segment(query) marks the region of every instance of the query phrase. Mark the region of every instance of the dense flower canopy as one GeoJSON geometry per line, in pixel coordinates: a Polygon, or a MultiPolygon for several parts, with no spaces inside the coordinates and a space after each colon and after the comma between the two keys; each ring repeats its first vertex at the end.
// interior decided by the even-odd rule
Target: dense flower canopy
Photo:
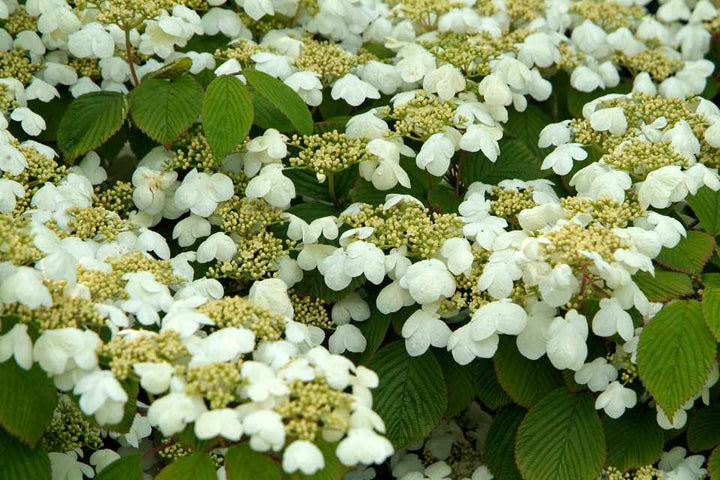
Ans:
{"type": "Polygon", "coordinates": [[[716,104],[720,13],[710,0],[177,0],[1,0],[0,5],[0,420],[0,477],[40,480],[304,478],[362,480],[397,478],[403,480],[691,480],[720,475],[720,394],[717,345],[720,334],[720,269],[715,236],[720,233],[720,110],[716,104]]]}

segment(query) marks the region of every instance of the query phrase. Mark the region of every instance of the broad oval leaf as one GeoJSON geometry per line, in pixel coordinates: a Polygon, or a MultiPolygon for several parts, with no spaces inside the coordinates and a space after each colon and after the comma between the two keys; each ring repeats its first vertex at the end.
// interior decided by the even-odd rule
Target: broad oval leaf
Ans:
{"type": "Polygon", "coordinates": [[[255,92],[266,100],[281,112],[292,124],[298,132],[304,135],[312,135],[314,126],[312,117],[307,106],[297,93],[281,81],[263,72],[255,70],[243,70],[243,75],[255,92]]]}
{"type": "Polygon", "coordinates": [[[250,129],[253,119],[253,105],[246,87],[235,76],[219,76],[211,82],[207,89],[204,99],[202,110],[202,119],[204,132],[217,158],[223,158],[244,140],[250,129]]]}
{"type": "Polygon", "coordinates": [[[228,450],[225,456],[225,468],[227,480],[253,480],[257,479],[270,480],[283,480],[284,476],[281,467],[270,458],[262,453],[252,450],[247,442],[232,447],[228,450]]]}
{"type": "Polygon", "coordinates": [[[58,145],[68,161],[72,161],[79,156],[100,146],[120,129],[128,113],[126,98],[121,93],[103,91],[87,93],[74,99],[64,114],[58,128],[58,145]]]}
{"type": "Polygon", "coordinates": [[[192,125],[201,113],[203,102],[203,90],[200,84],[189,75],[184,75],[172,80],[166,80],[159,78],[146,79],[132,91],[129,96],[130,114],[135,124],[151,138],[163,144],[170,144],[192,125]]]}
{"type": "Polygon", "coordinates": [[[720,406],[714,405],[709,406],[693,411],[688,422],[687,439],[689,449],[694,452],[698,452],[711,449],[720,444],[720,406]]]}
{"type": "Polygon", "coordinates": [[[687,196],[686,200],[700,222],[701,226],[709,233],[714,236],[720,234],[720,191],[714,191],[707,187],[704,187],[698,190],[696,194],[687,196]]]}
{"type": "Polygon", "coordinates": [[[660,253],[655,260],[660,264],[671,270],[691,274],[700,274],[704,266],[710,259],[716,247],[716,243],[714,237],[702,232],[694,231],[689,231],[686,238],[682,239],[674,248],[664,248],[660,253]]]}
{"type": "Polygon", "coordinates": [[[95,480],[142,480],[142,455],[140,453],[136,454],[128,455],[114,461],[103,469],[95,478],[95,480]]]}
{"type": "Polygon", "coordinates": [[[703,318],[711,331],[717,340],[720,341],[720,288],[716,287],[706,287],[703,292],[702,303],[703,318]]]}
{"type": "Polygon", "coordinates": [[[402,340],[390,344],[379,351],[369,366],[379,375],[380,384],[374,392],[374,409],[384,419],[388,438],[398,448],[405,446],[423,438],[440,422],[447,405],[447,392],[440,365],[431,352],[418,357],[409,357],[402,340]]]}
{"type": "Polygon", "coordinates": [[[637,362],[639,376],[643,384],[668,416],[672,415],[690,398],[697,394],[704,386],[715,358],[716,342],[704,321],[700,303],[696,301],[677,301],[666,306],[649,322],[640,335],[637,362]]]}
{"type": "Polygon", "coordinates": [[[627,410],[619,419],[612,419],[608,417],[603,417],[603,424],[606,438],[607,450],[607,464],[623,471],[654,463],[662,454],[665,437],[664,433],[657,423],[655,410],[642,406],[627,410]]]}
{"type": "Polygon", "coordinates": [[[212,459],[207,453],[201,452],[197,452],[183,457],[173,462],[161,470],[155,480],[216,480],[216,470],[212,459]]]}
{"type": "Polygon", "coordinates": [[[35,445],[41,438],[44,431],[51,421],[57,401],[56,389],[52,381],[42,369],[36,364],[29,370],[23,370],[11,359],[0,364],[0,426],[13,435],[29,445],[35,445]]]}
{"type": "Polygon", "coordinates": [[[50,462],[44,446],[45,445],[39,444],[33,448],[28,447],[2,429],[0,429],[0,471],[0,478],[7,479],[13,479],[42,480],[51,478],[50,462]]]}
{"type": "Polygon", "coordinates": [[[595,409],[593,397],[587,393],[570,393],[563,389],[559,389],[546,396],[529,411],[519,428],[516,447],[516,457],[518,466],[524,480],[594,480],[600,475],[605,457],[605,438],[601,422],[595,409]]]}
{"type": "Polygon", "coordinates": [[[673,272],[656,268],[653,276],[646,272],[639,272],[632,278],[638,286],[651,302],[666,302],[670,300],[687,296],[692,295],[694,291],[692,280],[688,275],[680,272],[673,272]]]}
{"type": "Polygon", "coordinates": [[[707,468],[711,476],[711,479],[714,480],[720,478],[720,447],[716,447],[713,451],[708,460],[708,464],[707,468]]]}
{"type": "Polygon", "coordinates": [[[515,178],[523,180],[530,180],[547,177],[553,172],[549,170],[541,170],[542,159],[520,140],[504,138],[499,141],[500,154],[496,161],[492,162],[480,152],[473,153],[469,152],[464,152],[462,175],[464,185],[469,185],[474,182],[479,181],[490,184],[496,184],[503,180],[515,178]]]}
{"type": "Polygon", "coordinates": [[[452,418],[459,414],[468,407],[475,397],[474,380],[472,370],[466,366],[459,365],[448,351],[444,350],[438,350],[433,352],[441,367],[448,393],[448,402],[445,414],[445,418],[452,418]]]}
{"type": "Polygon", "coordinates": [[[496,373],[493,365],[493,361],[489,359],[476,359],[470,365],[473,374],[475,386],[475,393],[479,400],[489,409],[494,410],[513,402],[511,398],[498,382],[496,373]]]}
{"type": "Polygon", "coordinates": [[[516,464],[515,453],[515,446],[517,431],[527,411],[516,405],[509,405],[500,410],[492,421],[485,444],[484,457],[489,469],[497,480],[522,480],[516,464]]]}

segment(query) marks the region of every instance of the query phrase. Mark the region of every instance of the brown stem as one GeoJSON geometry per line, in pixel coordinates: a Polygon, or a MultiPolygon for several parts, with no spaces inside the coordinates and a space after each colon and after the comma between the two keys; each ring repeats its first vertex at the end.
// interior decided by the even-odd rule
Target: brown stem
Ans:
{"type": "Polygon", "coordinates": [[[132,48],[130,40],[130,30],[125,28],[125,42],[127,61],[129,65],[130,72],[135,86],[139,85],[140,82],[137,75],[134,64],[132,52],[132,48]]]}
{"type": "Polygon", "coordinates": [[[458,160],[458,166],[456,174],[455,183],[455,189],[456,197],[460,196],[462,189],[462,174],[464,165],[465,155],[465,151],[460,149],[458,160]]]}

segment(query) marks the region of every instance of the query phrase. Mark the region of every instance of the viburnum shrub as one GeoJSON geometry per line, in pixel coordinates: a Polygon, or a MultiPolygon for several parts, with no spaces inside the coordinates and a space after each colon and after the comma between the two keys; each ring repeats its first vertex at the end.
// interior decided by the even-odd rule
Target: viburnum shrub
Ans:
{"type": "Polygon", "coordinates": [[[720,390],[717,349],[720,332],[720,175],[720,110],[716,105],[720,15],[710,0],[236,0],[75,0],[3,0],[0,4],[0,456],[0,479],[15,480],[279,480],[283,479],[350,480],[690,480],[720,477],[720,390]]]}

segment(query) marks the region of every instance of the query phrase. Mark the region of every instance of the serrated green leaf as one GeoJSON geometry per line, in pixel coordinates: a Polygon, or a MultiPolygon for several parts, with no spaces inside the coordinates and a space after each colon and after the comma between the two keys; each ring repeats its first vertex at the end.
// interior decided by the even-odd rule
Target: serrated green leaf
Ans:
{"type": "Polygon", "coordinates": [[[45,448],[41,443],[33,448],[29,447],[0,428],[0,473],[0,478],[11,480],[50,480],[51,476],[50,463],[45,448]]]}
{"type": "Polygon", "coordinates": [[[700,222],[701,226],[709,233],[714,236],[720,234],[720,191],[714,191],[707,187],[703,187],[694,195],[687,195],[686,200],[700,222]]]}
{"type": "Polygon", "coordinates": [[[655,268],[654,276],[647,272],[639,272],[632,278],[651,302],[665,302],[694,294],[695,291],[693,287],[692,280],[688,275],[680,272],[673,272],[655,268]]]}
{"type": "Polygon", "coordinates": [[[95,480],[142,480],[142,467],[141,463],[142,459],[142,455],[138,453],[136,454],[128,455],[114,461],[103,469],[95,478],[95,480]]]}
{"type": "Polygon", "coordinates": [[[656,258],[655,261],[668,269],[689,274],[700,274],[704,266],[710,259],[716,247],[716,243],[714,237],[702,232],[694,231],[689,231],[687,237],[683,239],[673,248],[664,248],[656,258]]]}
{"type": "Polygon", "coordinates": [[[704,321],[700,303],[696,301],[677,301],[666,306],[649,322],[640,335],[637,360],[639,376],[643,384],[668,416],[672,416],[687,400],[699,392],[705,384],[716,352],[716,342],[704,321]]]}
{"type": "Polygon", "coordinates": [[[603,425],[605,433],[607,449],[607,465],[612,466],[623,472],[629,469],[654,463],[662,454],[665,438],[663,430],[657,424],[655,411],[643,406],[627,410],[619,419],[612,419],[608,417],[603,417],[603,425]]]}
{"type": "Polygon", "coordinates": [[[470,365],[474,378],[476,396],[489,409],[494,410],[511,403],[513,401],[498,382],[494,366],[493,361],[488,359],[476,359],[470,365]]]}
{"type": "Polygon", "coordinates": [[[511,179],[532,180],[546,177],[553,172],[546,170],[540,170],[542,160],[520,140],[502,138],[499,142],[500,154],[496,162],[492,162],[480,152],[473,153],[469,152],[465,153],[462,175],[464,185],[468,186],[472,183],[478,181],[489,184],[496,184],[505,179],[511,179]]]}
{"type": "Polygon", "coordinates": [[[470,403],[475,397],[474,380],[472,372],[469,367],[460,365],[456,362],[450,353],[445,350],[437,350],[433,352],[441,367],[448,394],[448,402],[445,414],[445,418],[453,418],[467,408],[470,403]]]}
{"type": "Polygon", "coordinates": [[[153,139],[162,144],[170,144],[175,140],[197,120],[203,107],[203,90],[200,84],[189,75],[183,75],[172,81],[156,78],[145,80],[133,90],[129,96],[130,113],[135,125],[153,139]]]}
{"type": "Polygon", "coordinates": [[[183,457],[171,463],[160,471],[154,480],[216,480],[216,470],[212,459],[207,453],[201,452],[197,452],[183,457]]]}
{"type": "Polygon", "coordinates": [[[0,426],[13,435],[29,445],[33,446],[40,440],[45,429],[52,419],[57,400],[56,390],[52,381],[42,369],[36,364],[29,370],[23,370],[11,359],[0,364],[0,426]]]}
{"type": "Polygon", "coordinates": [[[538,401],[557,388],[564,384],[561,373],[551,365],[546,357],[536,360],[530,360],[526,358],[519,352],[515,343],[515,337],[503,336],[500,343],[498,350],[493,358],[497,378],[499,383],[515,402],[527,408],[534,406],[538,401]]]}
{"type": "Polygon", "coordinates": [[[289,133],[294,131],[293,125],[271,102],[260,95],[256,94],[251,96],[254,113],[254,117],[253,124],[265,130],[271,128],[273,128],[281,132],[289,133]]]}
{"type": "Polygon", "coordinates": [[[429,205],[434,211],[438,211],[444,213],[456,213],[459,205],[463,200],[462,192],[460,196],[456,196],[455,187],[442,183],[433,186],[433,188],[429,190],[428,197],[429,205]]]}
{"type": "MultiPolygon", "coordinates": [[[[332,444],[318,439],[315,443],[322,452],[325,463],[324,468],[312,475],[305,475],[298,472],[287,476],[287,480],[342,480],[345,476],[348,470],[345,466],[341,464],[334,452],[337,444],[332,444]]],[[[255,478],[265,478],[263,477],[252,477],[255,478]]]]}
{"type": "Polygon", "coordinates": [[[563,389],[558,389],[544,398],[533,407],[524,418],[518,432],[516,448],[517,464],[524,480],[594,480],[600,475],[605,457],[605,438],[601,422],[595,409],[593,397],[587,393],[570,393],[563,389]]]}
{"type": "Polygon", "coordinates": [[[716,340],[720,341],[720,288],[716,287],[706,287],[703,292],[702,305],[703,317],[708,327],[715,337],[716,340]]]}
{"type": "Polygon", "coordinates": [[[369,366],[373,370],[378,374],[380,381],[378,388],[373,392],[375,410],[384,420],[388,439],[398,448],[408,445],[423,438],[430,433],[441,420],[447,405],[447,392],[440,365],[430,351],[419,357],[410,357],[406,351],[404,342],[399,341],[390,344],[379,351],[369,366]]]}
{"type": "Polygon", "coordinates": [[[120,129],[128,113],[127,104],[124,96],[120,93],[103,91],[88,93],[74,99],[64,114],[58,128],[58,146],[69,161],[100,146],[120,129]]]}
{"type": "Polygon", "coordinates": [[[366,365],[371,361],[382,344],[391,323],[392,315],[385,315],[373,310],[370,317],[366,320],[355,324],[364,336],[367,342],[365,351],[358,355],[356,364],[366,365]]]}
{"type": "Polygon", "coordinates": [[[518,429],[527,411],[516,405],[510,405],[501,409],[494,418],[488,432],[485,444],[484,459],[489,469],[496,480],[522,480],[516,464],[515,453],[515,446],[518,429]]]}
{"type": "Polygon", "coordinates": [[[202,119],[204,132],[211,146],[216,157],[223,158],[242,142],[247,135],[253,122],[254,113],[251,99],[246,87],[234,76],[225,75],[218,77],[210,83],[205,94],[202,109],[202,119]]]}
{"type": "Polygon", "coordinates": [[[693,452],[699,452],[712,449],[720,444],[720,406],[715,405],[711,405],[704,408],[693,410],[688,423],[687,436],[688,448],[693,452]]]}
{"type": "MultiPolygon", "coordinates": [[[[297,196],[306,201],[310,199],[319,200],[328,204],[334,203],[329,192],[328,180],[322,183],[318,182],[315,172],[305,169],[292,169],[283,171],[285,176],[291,180],[295,186],[297,196]]],[[[334,174],[334,184],[336,197],[341,204],[344,202],[357,178],[357,167],[355,166],[334,174]]]]}
{"type": "Polygon", "coordinates": [[[720,447],[716,447],[713,451],[708,460],[707,467],[710,474],[712,480],[716,480],[720,479],[720,447]]]}
{"type": "Polygon", "coordinates": [[[269,480],[283,480],[284,476],[281,467],[277,463],[267,456],[250,448],[249,444],[245,443],[233,446],[227,451],[225,457],[225,467],[227,480],[254,480],[258,479],[269,480]]]}
{"type": "Polygon", "coordinates": [[[702,282],[705,287],[720,288],[720,273],[702,273],[702,282]]]}
{"type": "Polygon", "coordinates": [[[522,113],[512,109],[509,110],[508,119],[504,126],[504,130],[511,136],[520,141],[534,153],[539,158],[544,157],[543,149],[538,148],[538,142],[540,134],[544,127],[553,122],[552,118],[547,114],[538,106],[534,104],[528,104],[526,109],[522,113]]]}
{"type": "Polygon", "coordinates": [[[313,131],[313,119],[307,106],[297,93],[281,81],[263,72],[255,70],[243,70],[243,74],[254,91],[267,100],[285,116],[293,125],[298,132],[304,135],[311,135],[313,131]]]}

